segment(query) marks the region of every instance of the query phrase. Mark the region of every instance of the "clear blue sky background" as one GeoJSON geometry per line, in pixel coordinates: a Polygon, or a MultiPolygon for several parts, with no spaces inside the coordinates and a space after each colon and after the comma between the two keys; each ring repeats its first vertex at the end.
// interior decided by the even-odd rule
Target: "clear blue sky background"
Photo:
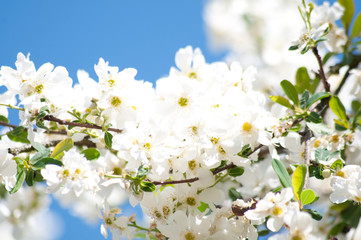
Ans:
{"type": "MultiPolygon", "coordinates": [[[[13,66],[18,52],[31,53],[31,58],[38,68],[43,63],[50,62],[56,66],[65,66],[68,70],[71,78],[76,81],[76,73],[78,69],[83,69],[89,72],[91,76],[95,78],[93,67],[101,56],[112,65],[120,68],[133,67],[139,71],[136,79],[142,79],[153,82],[160,77],[168,73],[170,66],[174,66],[174,55],[179,48],[189,45],[201,48],[208,62],[221,60],[224,54],[220,53],[216,54],[208,49],[202,16],[204,0],[70,0],[0,0],[0,65],[13,66]]],[[[65,211],[60,208],[58,204],[54,202],[53,209],[59,213],[63,219],[66,232],[58,239],[76,240],[85,239],[89,240],[98,239],[103,239],[99,231],[99,226],[89,226],[80,220],[72,217],[65,211]]],[[[357,12],[361,12],[361,3],[356,0],[357,4],[357,12]]]]}

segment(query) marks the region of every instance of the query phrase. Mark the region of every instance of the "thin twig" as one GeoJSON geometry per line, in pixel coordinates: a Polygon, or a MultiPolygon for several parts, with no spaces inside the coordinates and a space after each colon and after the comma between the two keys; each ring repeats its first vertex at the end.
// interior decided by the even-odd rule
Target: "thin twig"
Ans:
{"type": "MultiPolygon", "coordinates": [[[[94,124],[86,123],[81,123],[65,121],[55,117],[51,115],[47,115],[41,120],[53,121],[51,122],[56,122],[61,125],[65,125],[69,126],[80,127],[96,129],[98,129],[102,130],[103,128],[100,126],[94,124]]],[[[118,133],[122,133],[123,131],[124,130],[113,128],[108,128],[107,131],[117,132],[118,133]]]]}
{"type": "Polygon", "coordinates": [[[319,55],[317,47],[313,47],[312,50],[317,59],[319,67],[319,73],[326,92],[330,92],[330,85],[327,80],[324,70],[321,56],[319,55]]]}
{"type": "MultiPolygon", "coordinates": [[[[173,184],[190,183],[194,182],[199,180],[198,176],[194,178],[180,180],[166,181],[162,182],[156,181],[149,181],[151,182],[155,185],[162,185],[173,184]]],[[[213,171],[213,175],[215,175],[225,170],[237,167],[235,164],[231,163],[229,164],[219,168],[217,168],[213,171]]],[[[264,146],[261,144],[258,146],[247,155],[248,156],[249,156],[254,153],[258,150],[264,146]]]]}
{"type": "MultiPolygon", "coordinates": [[[[44,133],[49,134],[54,134],[63,135],[67,135],[67,132],[64,130],[62,130],[56,131],[51,130],[44,133]]],[[[14,129],[18,127],[19,127],[19,126],[11,124],[1,121],[0,122],[0,126],[2,126],[9,127],[14,129]]],[[[24,128],[24,131],[27,131],[27,128],[24,128]]],[[[36,129],[32,130],[36,132],[38,130],[36,129]]]]}
{"type": "MultiPolygon", "coordinates": [[[[8,149],[8,153],[9,153],[16,156],[17,155],[21,153],[35,151],[35,149],[34,147],[30,145],[26,145],[26,146],[19,148],[10,148],[8,149]]],[[[83,140],[75,142],[74,143],[75,146],[85,146],[89,148],[95,148],[96,146],[96,144],[94,142],[90,141],[88,136],[83,139],[83,140]]],[[[57,145],[61,140],[56,140],[58,141],[53,141],[49,143],[44,145],[46,147],[52,147],[57,145]]]]}

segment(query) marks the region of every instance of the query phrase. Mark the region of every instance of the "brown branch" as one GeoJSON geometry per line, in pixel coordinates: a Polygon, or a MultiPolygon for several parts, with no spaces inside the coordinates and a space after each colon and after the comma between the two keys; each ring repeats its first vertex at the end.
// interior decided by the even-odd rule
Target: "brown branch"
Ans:
{"type": "MultiPolygon", "coordinates": [[[[8,149],[8,153],[9,153],[16,156],[17,155],[21,153],[34,151],[36,150],[33,146],[29,145],[26,145],[26,146],[19,148],[10,148],[8,149]]],[[[94,142],[90,141],[88,136],[83,139],[83,140],[75,142],[74,143],[75,146],[85,146],[89,148],[95,148],[96,146],[96,144],[94,142]]],[[[56,140],[58,141],[53,141],[49,143],[44,145],[46,147],[52,147],[57,145],[61,140],[56,140]]]]}
{"type": "MultiPolygon", "coordinates": [[[[156,181],[149,181],[151,182],[155,185],[163,185],[172,184],[191,183],[199,180],[198,176],[194,178],[180,180],[166,181],[162,182],[156,181]]],[[[222,167],[217,168],[213,171],[213,175],[215,175],[225,170],[237,167],[235,164],[231,163],[222,167]]],[[[247,155],[248,156],[249,156],[264,146],[261,144],[258,146],[247,155]]]]}
{"type": "MultiPolygon", "coordinates": [[[[98,129],[102,130],[103,128],[100,126],[94,124],[86,123],[81,123],[65,121],[55,117],[51,115],[46,115],[46,116],[42,118],[42,120],[53,121],[51,122],[56,122],[61,125],[71,126],[78,127],[90,128],[94,129],[98,129]]],[[[123,131],[124,130],[113,128],[108,128],[107,131],[117,132],[118,133],[122,133],[123,131]]]]}
{"type": "Polygon", "coordinates": [[[18,126],[11,124],[1,121],[0,120],[0,125],[3,126],[7,127],[14,128],[14,129],[18,127],[18,126]]]}
{"type": "Polygon", "coordinates": [[[319,67],[319,73],[326,92],[330,92],[330,85],[327,80],[323,67],[323,65],[321,57],[319,54],[317,47],[313,47],[312,50],[317,59],[319,67]]]}
{"type": "MultiPolygon", "coordinates": [[[[67,132],[64,130],[55,131],[51,130],[52,131],[48,131],[44,133],[51,134],[66,135],[67,135],[67,132]]],[[[2,126],[9,127],[14,129],[20,126],[15,125],[0,121],[0,126],[2,126]]],[[[27,128],[24,128],[24,131],[27,131],[27,128]]],[[[38,130],[36,129],[32,130],[36,132],[38,130]]]]}

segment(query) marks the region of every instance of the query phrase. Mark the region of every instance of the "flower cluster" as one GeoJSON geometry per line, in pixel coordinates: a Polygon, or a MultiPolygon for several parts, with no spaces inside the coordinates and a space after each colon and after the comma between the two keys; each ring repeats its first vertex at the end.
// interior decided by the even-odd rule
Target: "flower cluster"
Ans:
{"type": "MultiPolygon", "coordinates": [[[[158,80],[155,85],[135,79],[137,71],[131,68],[120,70],[101,58],[94,68],[97,76],[95,81],[84,71],[78,71],[78,82],[74,85],[65,68],[46,63],[37,69],[29,57],[19,53],[14,68],[3,66],[0,70],[0,84],[8,90],[0,96],[0,125],[6,127],[0,141],[0,227],[11,225],[16,239],[27,239],[19,229],[28,229],[40,208],[48,206],[43,192],[52,194],[64,205],[72,209],[75,214],[89,220],[102,219],[101,232],[106,239],[110,230],[113,239],[125,238],[168,239],[255,239],[264,234],[273,239],[320,239],[337,237],[351,239],[361,237],[361,207],[352,203],[361,201],[360,169],[361,103],[359,85],[361,54],[356,51],[358,43],[353,40],[361,36],[361,18],[357,18],[350,35],[348,16],[352,12],[347,5],[325,3],[321,6],[303,2],[299,10],[306,26],[302,39],[294,43],[291,49],[300,48],[303,54],[312,49],[314,61],[312,72],[298,62],[295,79],[280,81],[279,95],[273,95],[268,99],[259,85],[266,81],[275,88],[272,82],[276,75],[278,81],[283,77],[277,73],[279,67],[291,69],[296,65],[277,50],[288,45],[285,33],[290,34],[296,28],[291,22],[272,18],[274,11],[294,8],[291,1],[225,1],[211,0],[206,11],[206,21],[216,39],[231,45],[240,53],[251,56],[260,53],[255,63],[262,73],[258,74],[256,68],[236,61],[207,63],[200,49],[188,46],[176,52],[175,63],[168,75],[158,80]],[[139,204],[148,221],[141,224],[135,215],[125,216],[119,206],[128,198],[132,206],[139,204]],[[20,126],[9,124],[8,109],[19,111],[20,126]],[[280,22],[292,25],[271,31],[267,24],[276,25],[280,22]],[[324,65],[334,53],[344,54],[343,60],[333,58],[331,65],[324,65]],[[318,49],[322,42],[329,54],[322,59],[318,49]],[[259,6],[266,3],[269,8],[265,11],[259,11],[259,6]],[[335,22],[341,18],[345,28],[338,27],[335,22]],[[256,46],[252,43],[259,35],[263,37],[256,46]],[[38,188],[40,182],[46,183],[46,188],[38,188]]],[[[295,14],[293,10],[287,10],[292,18],[295,14]]]]}

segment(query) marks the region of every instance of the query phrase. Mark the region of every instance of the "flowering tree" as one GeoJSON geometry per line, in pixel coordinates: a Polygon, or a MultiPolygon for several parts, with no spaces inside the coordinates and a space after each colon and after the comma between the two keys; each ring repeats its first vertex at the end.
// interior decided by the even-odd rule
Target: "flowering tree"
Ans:
{"type": "Polygon", "coordinates": [[[0,125],[5,127],[0,143],[0,221],[7,228],[12,227],[15,239],[51,239],[49,235],[40,236],[31,227],[31,219],[38,217],[47,202],[46,194],[52,194],[65,204],[73,206],[78,215],[87,219],[102,218],[101,232],[106,239],[110,231],[114,240],[120,237],[152,239],[256,239],[260,236],[267,236],[271,239],[361,239],[361,208],[358,204],[361,200],[361,103],[360,86],[361,72],[358,68],[360,61],[361,15],[355,16],[353,0],[341,0],[331,5],[327,2],[319,6],[311,2],[299,1],[299,16],[294,1],[266,1],[210,0],[206,6],[205,17],[210,37],[215,45],[229,48],[232,53],[228,58],[230,62],[207,63],[199,49],[188,46],[179,50],[175,57],[176,67],[170,69],[169,75],[157,81],[154,89],[150,83],[134,80],[137,70],[128,68],[120,71],[101,58],[95,68],[98,80],[92,80],[85,71],[78,71],[78,83],[74,85],[65,68],[47,63],[36,69],[29,57],[19,53],[15,64],[17,69],[1,66],[0,83],[8,89],[0,97],[0,125]],[[141,223],[133,216],[125,216],[119,207],[126,195],[132,205],[139,204],[148,219],[146,223],[141,223]],[[272,28],[279,20],[270,15],[269,9],[283,9],[288,19],[299,18],[300,26],[290,19],[284,28],[272,28]],[[17,110],[21,121],[18,126],[9,123],[8,112],[9,108],[17,110]],[[335,24],[341,18],[342,27],[335,24]]]}

